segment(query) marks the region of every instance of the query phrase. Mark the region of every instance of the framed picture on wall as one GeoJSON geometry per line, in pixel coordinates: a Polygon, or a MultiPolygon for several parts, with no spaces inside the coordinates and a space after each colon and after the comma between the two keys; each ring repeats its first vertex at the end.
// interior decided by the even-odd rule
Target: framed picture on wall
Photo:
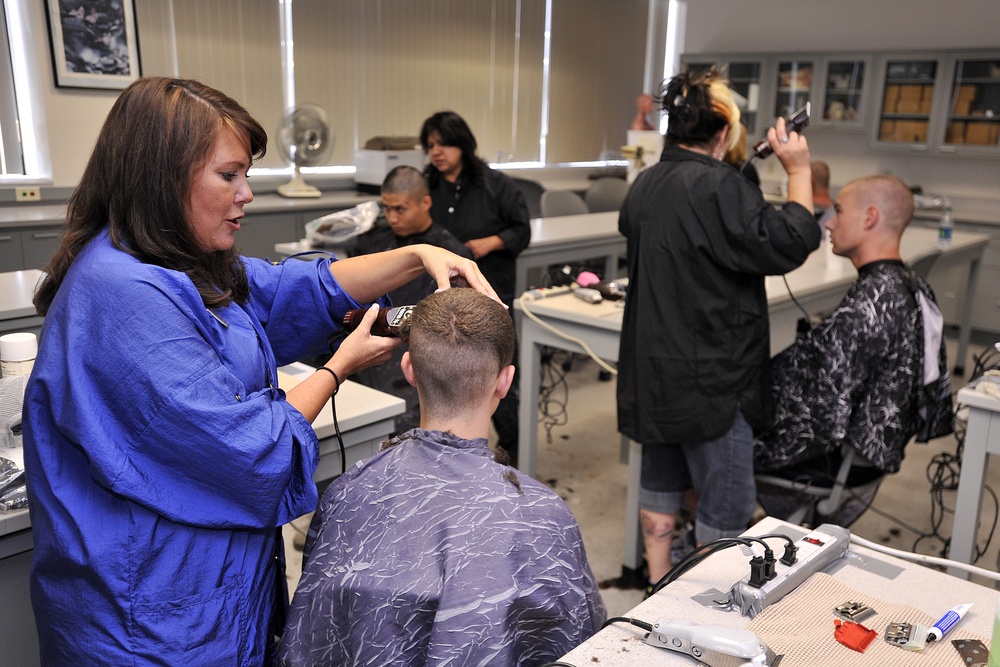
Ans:
{"type": "Polygon", "coordinates": [[[47,14],[56,85],[60,87],[99,89],[123,89],[140,76],[138,41],[133,4],[132,0],[46,0],[47,14]]]}

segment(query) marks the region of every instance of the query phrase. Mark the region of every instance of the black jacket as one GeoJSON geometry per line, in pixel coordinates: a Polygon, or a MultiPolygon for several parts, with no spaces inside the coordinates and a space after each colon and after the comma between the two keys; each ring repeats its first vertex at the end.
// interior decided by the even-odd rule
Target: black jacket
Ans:
{"type": "Polygon", "coordinates": [[[765,201],[759,190],[729,165],[675,146],[665,147],[659,163],[641,173],[631,188],[620,212],[619,229],[627,238],[629,289],[622,331],[617,392],[619,431],[643,444],[709,441],[730,429],[738,406],[752,427],[764,428],[771,417],[769,318],[764,276],[782,274],[800,266],[821,241],[821,230],[807,209],[792,202],[779,211],[765,201]]]}
{"type": "Polygon", "coordinates": [[[503,301],[511,306],[514,296],[516,256],[529,245],[531,230],[528,208],[522,193],[511,179],[497,170],[486,168],[483,185],[473,185],[460,178],[461,190],[456,192],[456,185],[440,177],[430,192],[432,199],[431,216],[435,223],[442,225],[463,243],[471,239],[482,238],[497,234],[503,239],[506,249],[493,252],[477,260],[480,270],[503,301]]]}

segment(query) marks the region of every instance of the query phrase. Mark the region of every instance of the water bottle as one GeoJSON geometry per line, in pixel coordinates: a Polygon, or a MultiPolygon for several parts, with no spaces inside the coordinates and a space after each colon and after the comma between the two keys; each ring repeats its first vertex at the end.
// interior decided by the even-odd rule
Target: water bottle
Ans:
{"type": "Polygon", "coordinates": [[[953,228],[952,215],[952,208],[949,206],[944,209],[944,212],[940,220],[939,227],[938,245],[942,248],[947,248],[951,244],[953,228]]]}

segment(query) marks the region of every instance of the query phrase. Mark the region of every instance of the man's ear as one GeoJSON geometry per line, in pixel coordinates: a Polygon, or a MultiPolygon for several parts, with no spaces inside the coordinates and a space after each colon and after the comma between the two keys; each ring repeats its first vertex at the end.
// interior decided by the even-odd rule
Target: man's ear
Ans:
{"type": "Polygon", "coordinates": [[[432,204],[432,199],[429,194],[422,197],[419,202],[419,206],[423,211],[428,212],[430,211],[432,204]]]}
{"type": "Polygon", "coordinates": [[[497,380],[494,397],[500,399],[504,398],[510,389],[514,378],[515,368],[513,365],[508,365],[502,369],[497,380]]]}
{"type": "Polygon", "coordinates": [[[869,204],[865,209],[865,217],[863,223],[863,229],[866,231],[871,231],[877,224],[880,218],[881,213],[877,206],[873,204],[869,204]]]}
{"type": "Polygon", "coordinates": [[[409,351],[405,351],[399,364],[406,380],[410,385],[416,387],[412,363],[409,351]]]}

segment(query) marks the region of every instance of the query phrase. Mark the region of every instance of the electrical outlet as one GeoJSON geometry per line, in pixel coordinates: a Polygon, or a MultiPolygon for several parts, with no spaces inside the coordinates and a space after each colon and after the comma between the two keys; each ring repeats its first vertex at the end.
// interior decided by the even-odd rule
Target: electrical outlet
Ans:
{"type": "Polygon", "coordinates": [[[20,202],[37,201],[41,201],[41,196],[40,189],[36,187],[18,187],[16,190],[16,201],[20,202]]]}

